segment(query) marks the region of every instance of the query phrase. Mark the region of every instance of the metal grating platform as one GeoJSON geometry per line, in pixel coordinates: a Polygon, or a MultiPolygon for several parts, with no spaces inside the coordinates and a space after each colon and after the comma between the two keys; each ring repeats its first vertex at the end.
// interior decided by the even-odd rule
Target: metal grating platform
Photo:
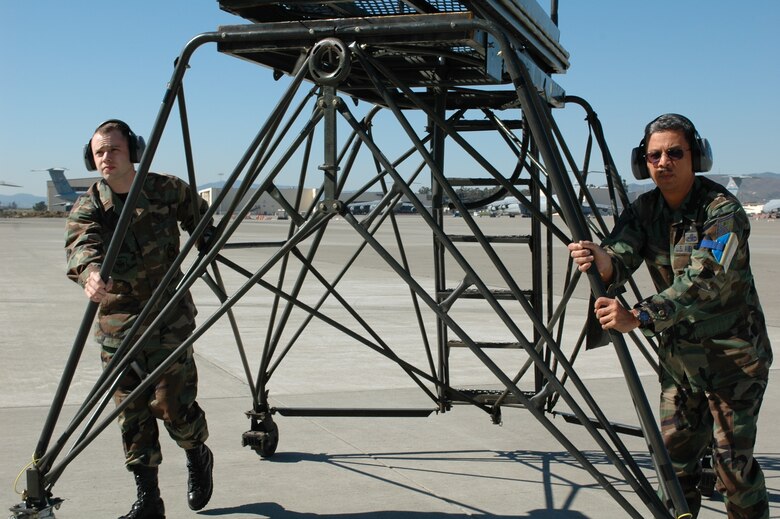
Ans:
{"type": "MultiPolygon", "coordinates": [[[[225,34],[239,34],[245,37],[219,43],[219,51],[272,68],[281,74],[293,74],[305,49],[310,49],[324,38],[339,38],[347,46],[354,44],[362,46],[411,88],[458,88],[510,84],[510,79],[493,36],[475,22],[485,22],[500,26],[501,32],[508,35],[516,52],[526,65],[537,88],[551,104],[556,105],[565,93],[551,78],[551,74],[566,72],[569,54],[560,46],[558,28],[534,0],[405,0],[336,0],[328,2],[295,1],[281,2],[258,0],[219,0],[221,9],[248,20],[253,24],[223,26],[218,29],[225,34]]],[[[367,73],[358,66],[353,68],[346,79],[339,85],[339,90],[356,98],[379,104],[384,104],[375,94],[367,73]]],[[[450,97],[450,107],[472,108],[509,106],[500,94],[472,91],[450,97]]]]}
{"type": "Polygon", "coordinates": [[[286,21],[352,17],[357,17],[450,12],[459,12],[468,10],[460,0],[418,0],[411,2],[404,2],[397,0],[339,0],[323,2],[299,1],[278,2],[274,1],[221,0],[219,5],[222,9],[255,22],[286,21]]]}
{"type": "Polygon", "coordinates": [[[468,12],[479,18],[494,20],[520,36],[525,46],[533,53],[539,56],[551,66],[548,72],[563,72],[568,66],[568,54],[560,44],[560,32],[556,24],[535,0],[334,0],[326,1],[296,0],[284,2],[272,0],[219,0],[220,8],[255,23],[345,18],[375,17],[417,14],[436,14],[468,12]]]}

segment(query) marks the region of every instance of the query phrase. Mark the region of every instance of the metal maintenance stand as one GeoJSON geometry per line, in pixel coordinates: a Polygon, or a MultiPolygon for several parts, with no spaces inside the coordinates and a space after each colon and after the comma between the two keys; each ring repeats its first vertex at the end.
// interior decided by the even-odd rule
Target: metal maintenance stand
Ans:
{"type": "MultiPolygon", "coordinates": [[[[281,87],[274,109],[232,171],[206,217],[186,243],[174,267],[178,269],[205,232],[218,207],[229,206],[218,222],[208,250],[201,251],[176,293],[181,295],[200,278],[208,282],[221,304],[163,366],[146,378],[138,392],[152,383],[158,373],[217,322],[226,318],[233,330],[251,393],[250,427],[242,441],[262,456],[273,456],[280,434],[272,416],[426,416],[468,403],[484,410],[495,423],[502,422],[501,408],[519,408],[531,414],[632,517],[687,517],[687,509],[622,334],[610,336],[637,413],[639,428],[611,424],[579,377],[573,361],[587,342],[603,339],[591,324],[567,319],[566,309],[581,278],[568,259],[567,242],[601,237],[609,230],[587,185],[592,153],[598,154],[610,188],[612,214],[629,203],[595,114],[583,99],[566,95],[551,77],[568,69],[568,54],[559,43],[556,1],[548,14],[533,0],[461,0],[307,1],[219,0],[220,7],[252,23],[226,26],[193,38],[180,54],[101,273],[107,279],[172,110],[178,106],[192,196],[198,193],[184,92],[184,77],[194,51],[213,42],[221,53],[270,68],[281,87]],[[433,404],[426,408],[271,408],[268,397],[274,372],[317,325],[373,351],[406,373],[433,404]],[[370,322],[345,285],[356,265],[370,253],[373,267],[393,272],[408,298],[412,318],[403,329],[417,329],[417,339],[398,347],[384,323],[370,322]],[[648,510],[637,510],[550,419],[555,413],[583,426],[648,510]],[[285,237],[243,243],[232,238],[263,196],[273,197],[290,217],[285,237]],[[262,294],[271,311],[258,318],[267,325],[257,368],[250,367],[235,310],[249,292],[262,294]],[[497,210],[512,196],[520,212],[530,215],[529,231],[505,236],[486,233],[476,212],[497,210]],[[551,112],[570,106],[584,111],[590,137],[582,160],[575,160],[551,112]],[[360,243],[338,272],[320,270],[317,258],[329,252],[329,231],[336,221],[347,226],[360,243]],[[673,513],[663,504],[621,440],[619,432],[644,436],[673,513]],[[433,269],[409,263],[404,244],[405,217],[430,231],[433,269]],[[484,387],[459,387],[452,372],[466,351],[493,376],[484,387]],[[292,167],[300,171],[295,198],[286,197],[277,178],[292,167]],[[232,255],[255,250],[260,265],[248,269],[232,255]],[[301,194],[311,185],[319,186],[308,204],[301,194]],[[405,354],[410,342],[418,343],[420,357],[405,354]],[[481,326],[473,326],[474,314],[492,316],[481,326]],[[493,151],[498,149],[511,160],[498,164],[493,151]],[[468,197],[469,188],[482,188],[479,198],[468,197]],[[346,189],[354,178],[363,179],[356,190],[346,189]],[[563,400],[570,413],[554,409],[563,400]],[[380,193],[368,204],[368,193],[380,193]]],[[[126,340],[65,432],[52,443],[52,434],[97,308],[89,306],[37,448],[34,466],[27,471],[26,502],[12,509],[15,517],[45,517],[59,503],[51,489],[69,463],[115,419],[122,407],[104,412],[118,374],[128,367],[144,337],[126,340]],[[57,459],[77,428],[82,432],[66,455],[57,459]]],[[[155,309],[174,273],[170,273],[138,320],[153,327],[177,300],[155,309]]],[[[594,297],[606,293],[597,272],[586,277],[594,297]]]]}

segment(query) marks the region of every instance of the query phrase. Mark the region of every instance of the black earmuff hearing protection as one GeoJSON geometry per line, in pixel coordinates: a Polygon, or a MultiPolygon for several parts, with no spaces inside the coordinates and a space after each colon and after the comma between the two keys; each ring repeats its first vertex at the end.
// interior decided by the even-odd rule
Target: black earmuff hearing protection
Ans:
{"type": "Polygon", "coordinates": [[[645,129],[645,135],[637,147],[633,148],[631,154],[631,166],[634,177],[640,181],[651,177],[647,166],[645,154],[646,152],[646,140],[649,136],[648,133],[653,125],[662,118],[683,128],[687,128],[686,135],[691,146],[692,165],[694,172],[706,172],[710,170],[713,164],[712,151],[708,140],[700,137],[692,122],[687,118],[681,115],[672,113],[659,116],[648,124],[645,129]]]}
{"type": "MultiPolygon", "coordinates": [[[[145,149],[145,142],[143,138],[135,134],[125,122],[117,119],[109,119],[100,124],[93,133],[93,136],[101,128],[110,123],[114,123],[120,130],[127,139],[128,143],[129,157],[131,162],[138,163],[145,149]]],[[[96,171],[97,167],[95,163],[91,146],[91,137],[83,149],[85,165],[88,171],[96,171]]]]}

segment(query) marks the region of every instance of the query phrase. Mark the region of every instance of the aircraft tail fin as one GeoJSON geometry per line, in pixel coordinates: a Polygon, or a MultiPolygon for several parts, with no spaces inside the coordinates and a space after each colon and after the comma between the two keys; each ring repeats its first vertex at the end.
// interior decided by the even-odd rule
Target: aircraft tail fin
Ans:
{"type": "Polygon", "coordinates": [[[741,177],[730,176],[729,181],[726,187],[735,197],[738,196],[739,191],[743,178],[741,177]]]}
{"type": "Polygon", "coordinates": [[[48,170],[57,193],[63,198],[67,200],[74,200],[78,195],[65,177],[63,169],[58,169],[52,168],[48,170]]]}

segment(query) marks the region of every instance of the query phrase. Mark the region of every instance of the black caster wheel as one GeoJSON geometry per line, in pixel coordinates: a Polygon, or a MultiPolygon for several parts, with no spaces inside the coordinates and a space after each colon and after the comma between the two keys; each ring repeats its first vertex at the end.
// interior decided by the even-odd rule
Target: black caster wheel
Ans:
{"type": "Polygon", "coordinates": [[[264,434],[255,450],[262,458],[270,458],[276,451],[278,445],[279,435],[278,426],[273,421],[269,430],[264,434]]]}
{"type": "Polygon", "coordinates": [[[262,457],[267,458],[271,457],[276,451],[278,445],[279,433],[278,427],[267,410],[259,411],[252,410],[246,413],[248,417],[252,420],[252,429],[242,434],[242,446],[248,446],[262,457]]]}

